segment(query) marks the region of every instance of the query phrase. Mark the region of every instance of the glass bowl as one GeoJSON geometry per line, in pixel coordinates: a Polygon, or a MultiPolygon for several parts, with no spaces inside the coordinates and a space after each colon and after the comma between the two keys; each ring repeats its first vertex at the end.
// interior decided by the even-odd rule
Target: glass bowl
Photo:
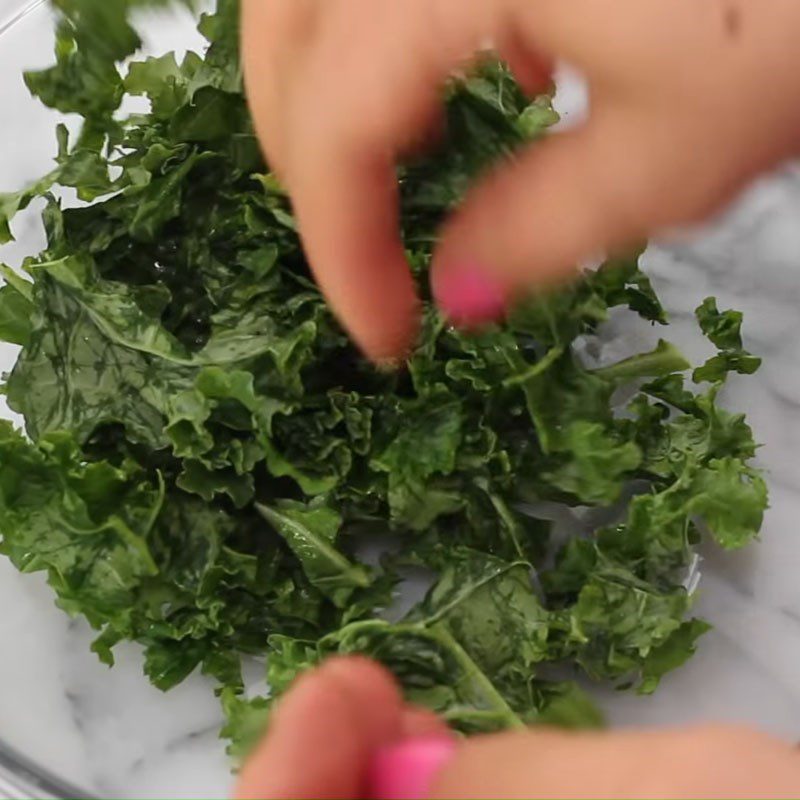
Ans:
{"type": "MultiPolygon", "coordinates": [[[[716,294],[722,306],[744,310],[749,348],[765,358],[759,378],[732,382],[725,403],[747,412],[763,448],[759,459],[768,472],[772,499],[761,542],[741,554],[701,553],[697,568],[687,579],[692,589],[701,571],[696,609],[716,627],[701,640],[698,653],[684,668],[667,677],[656,695],[649,697],[593,690],[614,725],[669,724],[705,720],[746,722],[794,739],[800,738],[800,580],[800,536],[795,535],[800,496],[800,358],[795,354],[800,328],[800,171],[790,166],[753,187],[714,225],[652,245],[644,263],[674,319],[670,337],[691,353],[698,348],[692,311],[703,297],[716,294]]],[[[93,635],[83,621],[69,619],[55,607],[42,575],[22,576],[0,558],[0,797],[220,797],[229,792],[232,773],[217,733],[223,719],[209,683],[196,675],[166,695],[151,687],[142,673],[139,647],[118,646],[116,668],[107,670],[88,649],[93,635]]],[[[0,0],[0,190],[10,192],[46,172],[55,149],[54,132],[57,116],[30,98],[22,81],[22,70],[50,64],[53,22],[43,1],[0,0]]],[[[148,49],[155,53],[197,45],[190,17],[176,13],[148,19],[145,30],[148,49]]],[[[15,221],[16,242],[0,248],[0,261],[13,266],[42,247],[43,236],[35,205],[15,221]]],[[[567,78],[556,101],[568,120],[582,110],[579,85],[567,78]]],[[[611,324],[605,348],[622,352],[631,346],[630,333],[611,324]]],[[[12,367],[14,349],[0,344],[0,372],[12,367]]],[[[2,404],[0,414],[12,417],[2,404]]]]}

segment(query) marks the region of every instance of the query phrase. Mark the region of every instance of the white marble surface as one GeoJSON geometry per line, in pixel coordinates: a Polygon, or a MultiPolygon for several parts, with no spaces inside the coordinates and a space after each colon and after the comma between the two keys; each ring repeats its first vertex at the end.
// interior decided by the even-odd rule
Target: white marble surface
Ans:
{"type": "MultiPolygon", "coordinates": [[[[765,364],[759,380],[735,380],[726,398],[729,405],[746,410],[763,446],[760,457],[769,474],[773,500],[760,543],[741,554],[706,553],[696,608],[716,626],[702,641],[699,653],[686,667],[666,679],[660,691],[652,698],[602,692],[597,695],[616,724],[663,724],[708,719],[750,722],[800,741],[800,540],[796,521],[800,500],[800,358],[796,351],[800,330],[800,170],[789,169],[753,188],[721,222],[695,235],[678,238],[651,250],[646,263],[675,321],[669,336],[692,352],[699,346],[690,313],[708,293],[746,312],[746,334],[752,349],[764,356],[765,364]]],[[[209,687],[197,677],[165,696],[149,686],[142,674],[137,647],[118,647],[118,665],[112,671],[102,667],[88,650],[91,635],[81,622],[68,620],[53,605],[51,594],[39,576],[21,577],[0,559],[0,739],[63,778],[105,796],[172,797],[224,796],[231,781],[217,732],[221,715],[209,687]]],[[[0,186],[15,189],[45,171],[53,147],[53,116],[28,100],[19,76],[21,68],[48,63],[50,42],[45,16],[36,12],[0,39],[0,186]]],[[[13,265],[42,242],[34,213],[25,215],[16,226],[19,242],[0,249],[0,260],[13,265]]],[[[154,28],[153,49],[186,42],[183,25],[161,23],[154,28]]],[[[640,338],[621,328],[605,354],[641,345],[640,338]]],[[[0,27],[20,3],[0,0],[0,27]]],[[[0,349],[0,370],[13,364],[13,349],[0,349]]],[[[563,107],[575,109],[580,94],[571,91],[561,99],[563,107]]]]}

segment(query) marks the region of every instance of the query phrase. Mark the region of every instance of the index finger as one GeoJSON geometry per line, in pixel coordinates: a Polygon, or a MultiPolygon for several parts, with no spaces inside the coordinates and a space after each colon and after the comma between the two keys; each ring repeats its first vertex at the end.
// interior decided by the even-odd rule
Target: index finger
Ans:
{"type": "Polygon", "coordinates": [[[339,146],[336,140],[328,140],[325,146],[313,145],[300,151],[308,154],[300,168],[292,170],[291,190],[293,203],[306,253],[317,283],[340,321],[366,356],[377,363],[392,361],[406,355],[414,343],[418,325],[418,302],[415,285],[408,267],[398,230],[398,204],[394,162],[390,155],[350,151],[347,145],[339,146]]]}
{"type": "Polygon", "coordinates": [[[394,361],[409,353],[419,325],[418,300],[399,233],[398,196],[395,167],[396,155],[414,142],[440,111],[439,89],[453,67],[473,56],[483,38],[492,33],[485,30],[489,16],[483,4],[456,14],[452,0],[407,0],[403,3],[375,3],[370,0],[339,0],[324,17],[290,110],[287,179],[307,256],[319,285],[335,313],[364,353],[375,362],[394,361]]]}

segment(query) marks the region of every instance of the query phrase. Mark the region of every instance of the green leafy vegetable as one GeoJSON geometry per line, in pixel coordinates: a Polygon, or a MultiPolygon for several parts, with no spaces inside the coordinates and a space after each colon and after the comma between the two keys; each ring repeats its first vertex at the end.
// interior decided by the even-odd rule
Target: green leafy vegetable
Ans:
{"type": "Polygon", "coordinates": [[[707,298],[697,310],[696,315],[701,328],[708,338],[719,350],[718,355],[711,358],[701,367],[695,370],[693,376],[694,382],[717,382],[724,381],[728,373],[733,372],[748,375],[755,373],[761,365],[761,359],[752,355],[743,348],[741,329],[743,318],[741,312],[733,311],[719,312],[714,298],[707,298]]]}
{"type": "Polygon", "coordinates": [[[367,588],[371,583],[368,571],[362,566],[351,562],[335,548],[335,541],[342,523],[341,517],[336,511],[322,506],[309,507],[290,501],[283,501],[276,510],[262,505],[256,505],[257,510],[285,540],[301,564],[308,580],[337,606],[345,606],[355,588],[367,588]]]}
{"type": "MultiPolygon", "coordinates": [[[[298,672],[332,653],[366,652],[392,668],[410,698],[433,708],[466,733],[543,722],[577,726],[599,724],[599,715],[573,678],[583,675],[648,692],[691,655],[707,624],[692,618],[685,578],[704,530],[725,548],[741,547],[757,535],[767,501],[765,483],[750,463],[756,448],[745,419],[717,407],[718,390],[729,371],[753,373],[759,362],[742,348],[740,316],[705,300],[697,319],[720,353],[693,373],[708,392],[687,386],[689,365],[671,343],[595,370],[582,361],[579,344],[595,337],[613,308],[626,308],[650,324],[666,325],[667,316],[634,253],[616,257],[564,290],[519,304],[506,324],[469,337],[450,328],[426,302],[422,338],[406,369],[391,374],[374,370],[352,348],[312,282],[286,194],[260,155],[243,98],[237,47],[238,5],[225,0],[199,24],[210,45],[204,55],[162,56],[120,66],[140,45],[127,13],[142,2],[58,0],[57,64],[26,79],[34,94],[54,109],[83,115],[84,127],[73,143],[60,126],[54,170],[26,191],[0,196],[0,241],[10,240],[14,214],[41,197],[48,247],[24,263],[24,275],[5,270],[0,296],[0,338],[23,348],[3,388],[10,406],[24,417],[26,435],[0,424],[0,548],[21,571],[45,571],[62,609],[85,616],[98,633],[93,650],[111,665],[115,643],[131,639],[145,646],[144,669],[155,685],[167,690],[198,668],[217,682],[236,756],[245,753],[269,717],[270,698],[245,698],[240,663],[247,655],[267,656],[272,697],[281,694],[298,672]],[[605,525],[567,540],[550,541],[550,523],[532,512],[542,502],[623,509],[605,525]],[[433,579],[426,598],[398,621],[389,611],[406,569],[422,567],[433,579]],[[117,111],[125,93],[146,97],[151,110],[125,118],[117,111]],[[75,189],[85,204],[67,209],[58,198],[63,186],[75,189]],[[384,551],[378,565],[361,563],[366,546],[384,551]]],[[[449,134],[438,153],[399,167],[402,230],[409,258],[423,288],[438,225],[485,165],[542,136],[557,118],[546,95],[528,102],[501,64],[485,64],[476,75],[450,85],[444,102],[449,134]]]]}

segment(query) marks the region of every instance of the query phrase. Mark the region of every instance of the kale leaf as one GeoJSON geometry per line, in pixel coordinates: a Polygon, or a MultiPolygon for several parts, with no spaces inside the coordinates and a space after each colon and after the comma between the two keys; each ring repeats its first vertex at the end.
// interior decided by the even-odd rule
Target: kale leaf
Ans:
{"type": "MultiPolygon", "coordinates": [[[[0,549],[23,572],[44,571],[63,610],[86,618],[97,631],[95,653],[110,665],[115,643],[129,639],[143,644],[145,672],[157,687],[168,690],[198,668],[218,683],[234,754],[243,756],[268,719],[271,698],[245,696],[240,661],[266,655],[272,698],[280,695],[300,671],[332,653],[368,653],[392,669],[413,701],[427,704],[465,733],[545,722],[576,726],[599,724],[598,712],[574,680],[582,675],[647,692],[690,656],[707,623],[692,618],[686,576],[704,532],[725,548],[743,547],[757,535],[768,499],[765,483],[750,463],[757,449],[745,419],[717,406],[718,391],[729,372],[752,373],[760,363],[742,347],[741,316],[706,300],[696,314],[703,331],[720,352],[692,375],[708,391],[687,383],[688,363],[670,343],[598,369],[583,361],[580,344],[595,338],[613,309],[627,309],[650,325],[666,325],[667,316],[635,253],[617,255],[567,288],[520,302],[505,324],[469,336],[447,327],[429,301],[424,304],[423,335],[405,370],[377,372],[353,349],[312,282],[287,196],[260,153],[243,96],[238,50],[238,4],[225,0],[199,22],[207,52],[129,61],[141,43],[128,12],[155,1],[58,0],[57,64],[26,77],[32,92],[51,108],[84,117],[75,142],[60,125],[54,169],[27,190],[0,196],[0,242],[11,240],[14,215],[41,197],[48,245],[0,287],[0,338],[23,349],[2,390],[25,421],[25,434],[0,424],[0,549]],[[599,528],[563,541],[535,511],[542,503],[624,509],[599,528]],[[406,569],[421,567],[434,577],[426,598],[396,622],[390,610],[406,569]],[[151,110],[125,118],[118,112],[125,93],[146,98],[151,110]],[[366,546],[385,553],[377,566],[362,562],[366,546]],[[66,207],[61,189],[74,189],[84,204],[66,207]]],[[[528,101],[501,63],[486,63],[470,77],[452,81],[444,99],[448,135],[437,152],[398,167],[402,232],[422,294],[439,224],[486,165],[543,136],[557,118],[547,95],[528,101]]]]}

